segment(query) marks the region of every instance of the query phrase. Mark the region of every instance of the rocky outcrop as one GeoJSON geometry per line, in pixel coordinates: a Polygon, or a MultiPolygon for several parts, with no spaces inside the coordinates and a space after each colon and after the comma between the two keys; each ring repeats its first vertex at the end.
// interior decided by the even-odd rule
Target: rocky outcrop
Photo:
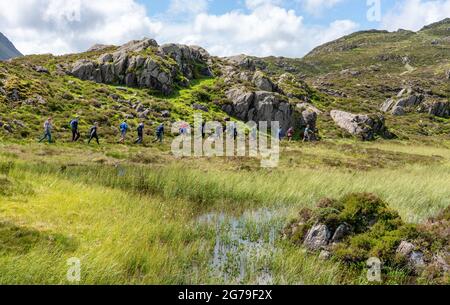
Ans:
{"type": "Polygon", "coordinates": [[[332,110],[330,114],[335,123],[341,128],[353,135],[359,137],[364,141],[369,141],[374,140],[377,135],[385,138],[389,139],[395,136],[387,130],[383,116],[379,115],[374,115],[354,114],[342,111],[336,110],[332,110]]]}
{"type": "Polygon", "coordinates": [[[450,117],[450,102],[442,101],[433,101],[435,102],[431,102],[423,104],[419,109],[420,112],[422,112],[439,117],[447,118],[450,117]]]}
{"type": "Polygon", "coordinates": [[[226,61],[231,64],[234,65],[238,66],[240,68],[251,70],[255,70],[256,68],[255,61],[250,57],[246,55],[242,54],[242,55],[233,56],[225,58],[226,61]]]}
{"type": "Polygon", "coordinates": [[[263,72],[259,71],[258,71],[254,74],[252,82],[259,89],[263,91],[265,91],[272,92],[277,91],[276,85],[273,83],[271,79],[266,76],[263,72]]]}
{"type": "Polygon", "coordinates": [[[211,76],[211,72],[208,67],[207,63],[208,53],[204,50],[197,47],[192,47],[181,45],[170,44],[159,47],[155,40],[149,39],[144,39],[139,41],[132,41],[120,47],[113,53],[106,53],[101,55],[96,61],[87,59],[81,59],[73,64],[70,73],[74,76],[80,79],[94,81],[99,83],[123,85],[131,87],[147,88],[157,90],[165,94],[170,94],[175,85],[188,85],[188,80],[193,79],[198,76],[211,76]]]}
{"type": "Polygon", "coordinates": [[[423,95],[414,93],[411,88],[403,88],[398,94],[396,98],[389,98],[381,105],[380,110],[383,112],[389,112],[394,115],[398,116],[405,115],[407,112],[416,110],[424,101],[425,99],[423,95]]]}
{"type": "Polygon", "coordinates": [[[286,98],[279,94],[265,91],[249,91],[243,87],[241,88],[234,88],[226,92],[229,103],[224,105],[222,108],[228,114],[244,121],[254,121],[256,122],[265,121],[269,122],[276,121],[280,122],[280,127],[285,131],[291,127],[297,125],[294,116],[294,110],[292,106],[286,98]]]}
{"type": "Polygon", "coordinates": [[[345,195],[340,199],[331,199],[325,198],[319,201],[315,209],[303,208],[299,213],[297,218],[292,220],[282,231],[282,238],[290,240],[294,244],[316,254],[322,259],[336,259],[357,269],[364,268],[365,264],[369,258],[376,257],[382,261],[384,266],[400,270],[413,278],[418,276],[437,283],[447,283],[450,258],[449,235],[450,225],[450,207],[441,212],[435,219],[428,220],[426,224],[418,225],[412,225],[404,222],[396,211],[390,208],[388,204],[373,194],[358,193],[345,195]]]}

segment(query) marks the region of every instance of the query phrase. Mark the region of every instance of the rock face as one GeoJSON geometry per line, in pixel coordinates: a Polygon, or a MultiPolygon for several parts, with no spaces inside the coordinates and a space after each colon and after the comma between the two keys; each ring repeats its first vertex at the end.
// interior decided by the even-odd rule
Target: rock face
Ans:
{"type": "Polygon", "coordinates": [[[222,109],[230,115],[244,121],[254,121],[256,122],[265,121],[269,122],[276,121],[280,122],[280,127],[285,131],[297,123],[294,117],[294,112],[293,108],[285,98],[279,94],[265,91],[255,91],[257,92],[248,91],[244,88],[234,88],[226,92],[226,95],[230,103],[223,106],[222,109]]]}
{"type": "Polygon", "coordinates": [[[251,70],[255,70],[256,66],[254,60],[250,57],[246,55],[236,55],[238,56],[234,56],[225,58],[225,60],[232,64],[236,65],[241,68],[251,70]]]}
{"type": "Polygon", "coordinates": [[[134,87],[147,88],[157,90],[165,94],[170,94],[176,84],[185,86],[188,85],[187,81],[197,76],[212,76],[207,63],[209,55],[206,51],[200,48],[172,44],[159,47],[155,40],[149,39],[144,39],[139,41],[132,41],[118,48],[116,52],[102,54],[97,61],[82,59],[73,64],[70,73],[74,76],[80,79],[94,81],[100,83],[123,85],[134,87]]]}
{"type": "Polygon", "coordinates": [[[440,101],[434,101],[436,102],[427,103],[422,105],[419,110],[420,112],[424,112],[429,114],[432,115],[445,118],[450,117],[450,102],[440,101]]]}
{"type": "Polygon", "coordinates": [[[376,135],[378,135],[384,138],[392,138],[395,136],[389,132],[385,125],[384,118],[379,115],[372,115],[372,116],[360,114],[354,114],[342,111],[336,110],[332,110],[330,114],[332,118],[337,125],[351,134],[360,137],[363,141],[367,141],[374,140],[376,135]]]}
{"type": "Polygon", "coordinates": [[[412,88],[403,88],[398,94],[396,98],[392,98],[388,99],[381,105],[380,110],[383,112],[389,112],[394,115],[398,116],[405,115],[408,111],[412,111],[417,109],[417,107],[421,105],[425,100],[423,95],[413,93],[412,88]]]}

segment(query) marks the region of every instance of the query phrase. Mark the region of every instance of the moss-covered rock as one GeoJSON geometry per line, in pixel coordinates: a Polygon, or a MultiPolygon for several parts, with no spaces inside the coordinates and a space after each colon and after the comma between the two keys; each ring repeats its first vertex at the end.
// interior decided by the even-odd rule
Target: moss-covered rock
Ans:
{"type": "Polygon", "coordinates": [[[365,267],[365,263],[370,257],[375,257],[381,260],[385,269],[396,268],[401,270],[409,275],[417,275],[419,280],[423,278],[437,282],[443,282],[448,278],[449,242],[449,221],[450,213],[448,208],[440,215],[423,225],[414,225],[404,223],[398,213],[390,208],[388,204],[375,195],[367,193],[356,193],[343,196],[340,200],[328,199],[320,200],[316,210],[303,209],[297,218],[289,223],[284,230],[284,237],[298,245],[302,245],[311,251],[324,250],[329,251],[335,259],[340,260],[349,267],[359,269],[365,267]]]}

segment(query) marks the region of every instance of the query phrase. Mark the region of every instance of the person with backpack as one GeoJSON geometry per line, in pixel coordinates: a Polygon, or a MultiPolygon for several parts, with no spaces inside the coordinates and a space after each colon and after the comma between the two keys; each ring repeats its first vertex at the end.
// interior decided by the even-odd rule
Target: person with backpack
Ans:
{"type": "Polygon", "coordinates": [[[135,144],[141,144],[143,143],[143,139],[144,127],[145,126],[143,122],[142,122],[138,125],[137,129],[137,133],[138,137],[136,141],[135,140],[135,144]]]}
{"type": "Polygon", "coordinates": [[[126,135],[129,128],[129,127],[126,121],[125,121],[121,123],[119,127],[121,134],[121,138],[119,142],[120,143],[125,143],[126,135]]]}
{"type": "Polygon", "coordinates": [[[40,143],[46,139],[48,139],[48,142],[49,144],[52,143],[52,133],[51,133],[53,128],[52,123],[52,117],[50,117],[45,121],[44,126],[44,133],[43,137],[39,140],[39,144],[40,143]]]}
{"type": "Polygon", "coordinates": [[[156,132],[156,138],[154,142],[159,141],[161,143],[163,142],[164,130],[164,124],[162,123],[157,127],[156,132]]]}
{"type": "Polygon", "coordinates": [[[98,133],[98,124],[96,121],[92,127],[91,127],[89,132],[90,136],[88,142],[89,145],[93,138],[94,139],[95,139],[98,145],[100,145],[99,140],[98,133]]]}
{"type": "Polygon", "coordinates": [[[70,122],[70,126],[72,133],[72,142],[74,142],[78,141],[81,135],[80,136],[79,127],[79,118],[77,117],[70,122]]]}
{"type": "Polygon", "coordinates": [[[310,127],[310,125],[307,125],[304,131],[303,143],[304,142],[311,142],[311,135],[312,131],[310,127]]]}
{"type": "Polygon", "coordinates": [[[294,135],[294,128],[292,127],[290,127],[287,132],[288,141],[291,142],[294,135]]]}

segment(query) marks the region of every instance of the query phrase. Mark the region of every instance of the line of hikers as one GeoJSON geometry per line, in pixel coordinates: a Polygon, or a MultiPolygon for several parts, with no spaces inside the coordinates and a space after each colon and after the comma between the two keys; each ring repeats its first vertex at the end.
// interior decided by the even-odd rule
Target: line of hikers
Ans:
{"type": "MultiPolygon", "coordinates": [[[[44,123],[44,132],[43,136],[39,140],[40,143],[47,139],[50,144],[53,140],[52,136],[53,124],[53,120],[50,116],[44,123]]],[[[72,134],[72,142],[76,142],[80,139],[81,135],[79,128],[79,118],[77,117],[70,121],[69,126],[71,130],[72,134]]],[[[94,138],[98,145],[100,145],[98,133],[99,125],[97,121],[89,128],[89,136],[88,143],[89,145],[94,138]]],[[[126,121],[125,121],[120,124],[119,128],[121,136],[119,143],[124,144],[126,139],[127,134],[130,128],[126,121]]],[[[133,142],[136,144],[142,144],[144,139],[144,129],[145,125],[142,121],[137,128],[137,139],[133,142]]],[[[156,130],[156,139],[152,142],[158,142],[162,143],[165,131],[164,123],[161,123],[156,130]]]]}
{"type": "MultiPolygon", "coordinates": [[[[235,122],[231,122],[231,124],[216,127],[215,136],[220,138],[222,134],[226,132],[227,134],[231,135],[236,139],[238,132],[235,122]]],[[[50,144],[52,141],[52,131],[53,127],[52,122],[52,117],[49,117],[44,124],[44,135],[40,138],[39,143],[47,139],[50,144]]],[[[81,136],[79,129],[79,117],[76,117],[68,123],[72,133],[72,142],[77,142],[81,136]]],[[[316,140],[316,131],[312,129],[310,125],[307,125],[303,134],[303,142],[310,142],[316,140]]],[[[89,145],[94,138],[98,145],[100,145],[98,133],[99,124],[96,121],[89,130],[89,136],[88,143],[89,145]]],[[[119,128],[121,136],[119,143],[124,144],[126,139],[127,134],[130,128],[126,121],[124,121],[120,124],[119,128]]],[[[137,130],[137,139],[133,142],[136,144],[143,144],[144,130],[145,124],[142,122],[138,124],[137,130]]],[[[161,123],[156,130],[156,139],[152,142],[158,142],[162,143],[165,131],[164,123],[161,123]]],[[[291,142],[294,136],[295,131],[293,127],[290,127],[286,133],[288,141],[291,142]]],[[[187,135],[189,125],[182,125],[179,130],[181,135],[187,135]]],[[[256,140],[257,130],[255,126],[250,132],[250,137],[256,140]]],[[[278,138],[281,142],[284,136],[283,131],[280,127],[278,130],[278,138]]],[[[204,121],[201,127],[201,133],[203,138],[206,138],[205,125],[204,121]]],[[[230,120],[226,118],[225,123],[230,122],[230,120]]]]}

